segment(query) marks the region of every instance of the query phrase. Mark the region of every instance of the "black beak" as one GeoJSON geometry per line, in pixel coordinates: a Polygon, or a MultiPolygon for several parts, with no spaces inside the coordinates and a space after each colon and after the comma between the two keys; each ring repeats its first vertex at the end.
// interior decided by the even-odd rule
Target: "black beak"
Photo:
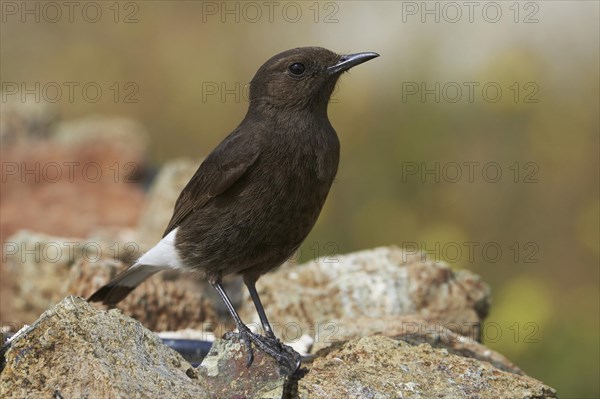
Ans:
{"type": "Polygon", "coordinates": [[[355,66],[377,57],[380,55],[373,52],[365,52],[363,53],[359,53],[347,55],[342,56],[338,62],[334,65],[326,69],[329,74],[335,74],[346,71],[355,66]]]}

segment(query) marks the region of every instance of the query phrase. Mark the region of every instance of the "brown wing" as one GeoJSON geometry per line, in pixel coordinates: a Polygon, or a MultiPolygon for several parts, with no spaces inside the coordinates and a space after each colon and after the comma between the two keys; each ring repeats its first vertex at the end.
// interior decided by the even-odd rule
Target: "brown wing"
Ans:
{"type": "Polygon", "coordinates": [[[236,129],[213,150],[200,166],[181,193],[176,203],[173,215],[162,237],[164,237],[175,228],[182,223],[182,221],[196,210],[205,206],[208,201],[224,192],[243,176],[254,163],[260,154],[254,135],[242,134],[240,130],[236,129]]]}

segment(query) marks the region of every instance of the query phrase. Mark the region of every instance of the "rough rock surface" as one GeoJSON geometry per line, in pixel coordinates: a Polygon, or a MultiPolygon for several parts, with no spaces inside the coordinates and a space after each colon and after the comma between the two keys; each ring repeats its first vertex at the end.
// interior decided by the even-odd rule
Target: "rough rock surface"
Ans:
{"type": "Polygon", "coordinates": [[[232,340],[217,339],[214,343],[209,353],[197,370],[200,377],[204,379],[212,395],[217,398],[282,398],[289,379],[278,372],[279,367],[274,359],[260,351],[254,350],[254,359],[251,367],[246,367],[247,358],[246,351],[243,343],[236,339],[232,340]]]}
{"type": "Polygon", "coordinates": [[[414,315],[405,315],[401,316],[388,316],[379,318],[363,317],[341,320],[333,320],[321,326],[310,352],[316,352],[336,343],[367,336],[380,335],[402,340],[415,345],[427,343],[436,348],[443,348],[456,355],[477,359],[489,363],[498,369],[518,374],[523,374],[522,370],[501,354],[490,349],[473,339],[456,333],[448,329],[439,323],[431,322],[414,315]]]}
{"type": "Polygon", "coordinates": [[[429,344],[413,345],[383,336],[371,336],[338,343],[318,352],[296,375],[287,379],[279,375],[276,361],[256,350],[254,364],[247,369],[245,347],[238,341],[216,340],[211,352],[199,368],[194,369],[175,352],[164,345],[156,335],[117,310],[97,311],[81,298],[68,297],[43,314],[31,327],[13,339],[8,347],[3,348],[0,376],[0,398],[195,398],[286,398],[328,398],[333,399],[396,398],[476,398],[539,399],[557,397],[553,389],[530,377],[499,370],[488,363],[451,354],[445,349],[432,348],[429,344]]]}
{"type": "Polygon", "coordinates": [[[200,379],[193,379],[193,368],[175,352],[161,343],[159,338],[136,321],[115,310],[105,312],[97,311],[81,298],[67,297],[57,305],[43,314],[28,330],[14,339],[5,355],[6,364],[0,375],[0,397],[20,399],[25,398],[187,398],[201,399],[210,397],[200,379]]]}
{"type": "Polygon", "coordinates": [[[305,399],[319,398],[323,399],[406,398],[440,398],[515,399],[524,398],[531,399],[556,398],[556,392],[551,388],[532,378],[498,370],[489,364],[451,354],[444,349],[435,349],[427,344],[413,346],[405,342],[379,336],[371,336],[335,345],[318,353],[316,358],[306,365],[308,372],[299,380],[291,397],[305,399]]]}
{"type": "MultiPolygon", "coordinates": [[[[285,265],[273,273],[263,276],[258,282],[257,287],[268,316],[276,331],[280,333],[292,330],[315,335],[315,330],[334,320],[353,320],[360,317],[381,318],[389,316],[416,315],[425,320],[438,323],[455,332],[479,340],[480,324],[487,314],[490,301],[490,289],[478,276],[466,271],[453,271],[445,264],[424,259],[421,255],[411,255],[394,246],[378,248],[330,258],[323,258],[297,266],[285,265]]],[[[246,295],[242,312],[243,318],[257,322],[258,318],[251,305],[251,299],[246,295]]]]}

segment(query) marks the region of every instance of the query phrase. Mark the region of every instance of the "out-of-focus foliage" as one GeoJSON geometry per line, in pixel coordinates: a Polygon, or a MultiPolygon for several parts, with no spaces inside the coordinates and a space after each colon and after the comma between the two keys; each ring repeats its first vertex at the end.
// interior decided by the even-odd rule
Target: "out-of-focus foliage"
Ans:
{"type": "MultiPolygon", "coordinates": [[[[78,90],[72,102],[65,93],[57,103],[65,119],[95,113],[124,115],[137,118],[151,131],[151,160],[158,164],[178,156],[204,156],[244,117],[248,81],[259,65],[276,52],[296,46],[318,45],[342,52],[377,51],[382,56],[342,76],[330,107],[330,117],[342,141],[342,160],[338,176],[318,224],[301,249],[300,260],[381,245],[395,244],[427,251],[430,256],[476,272],[492,285],[494,298],[484,339],[533,376],[556,388],[562,398],[598,397],[599,349],[599,198],[599,83],[598,2],[537,2],[521,3],[516,24],[512,2],[500,2],[504,16],[496,24],[484,20],[479,7],[470,23],[466,8],[457,23],[436,17],[409,14],[406,5],[420,6],[421,2],[362,2],[297,3],[303,15],[294,24],[283,18],[283,2],[269,21],[266,9],[259,19],[239,2],[228,2],[233,14],[220,15],[224,2],[136,2],[135,23],[114,23],[108,3],[101,7],[107,17],[90,24],[75,13],[75,21],[39,22],[6,14],[1,27],[1,80],[31,85],[50,82],[97,82],[104,91],[98,102],[86,101],[78,90]],[[409,94],[423,85],[431,94],[409,94]],[[533,23],[524,23],[524,17],[536,10],[533,23]],[[135,86],[134,103],[123,101],[135,86]],[[219,14],[210,14],[205,5],[216,5],[219,14]],[[497,86],[503,91],[500,99],[492,101],[497,86]],[[469,98],[468,87],[473,87],[473,102],[469,98]],[[117,81],[120,92],[109,89],[117,81]],[[457,87],[463,91],[456,102],[457,87]],[[334,11],[333,20],[323,20],[334,11]]],[[[431,8],[442,7],[442,2],[427,2],[431,8]]]]}

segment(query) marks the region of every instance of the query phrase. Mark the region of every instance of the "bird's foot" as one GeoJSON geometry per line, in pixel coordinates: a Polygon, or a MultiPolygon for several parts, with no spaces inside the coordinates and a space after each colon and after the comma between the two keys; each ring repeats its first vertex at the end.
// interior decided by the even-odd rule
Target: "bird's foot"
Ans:
{"type": "Polygon", "coordinates": [[[290,347],[284,344],[271,332],[267,332],[267,336],[263,336],[253,333],[245,326],[238,328],[238,332],[229,332],[224,335],[225,340],[237,336],[243,342],[248,352],[246,366],[250,367],[254,359],[253,350],[251,343],[253,343],[258,349],[272,357],[279,363],[281,375],[291,375],[300,368],[301,362],[301,355],[295,351],[290,347]]]}

